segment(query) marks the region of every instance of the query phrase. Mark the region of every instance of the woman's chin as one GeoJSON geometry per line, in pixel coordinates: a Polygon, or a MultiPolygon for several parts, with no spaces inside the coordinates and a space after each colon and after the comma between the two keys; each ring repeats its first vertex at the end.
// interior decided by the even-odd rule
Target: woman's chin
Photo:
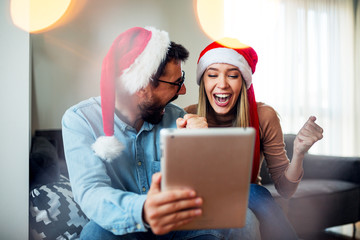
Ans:
{"type": "Polygon", "coordinates": [[[230,109],[229,108],[219,107],[215,107],[217,108],[213,108],[216,114],[221,115],[227,115],[225,114],[229,113],[230,109]]]}
{"type": "Polygon", "coordinates": [[[229,112],[231,108],[229,103],[226,104],[222,103],[214,102],[214,105],[211,107],[214,109],[215,113],[221,115],[225,115],[225,114],[229,113],[229,112]]]}

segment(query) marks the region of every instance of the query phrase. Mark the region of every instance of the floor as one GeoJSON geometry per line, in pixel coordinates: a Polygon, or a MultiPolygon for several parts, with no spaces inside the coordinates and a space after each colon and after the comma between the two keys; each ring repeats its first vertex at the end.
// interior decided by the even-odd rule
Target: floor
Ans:
{"type": "Polygon", "coordinates": [[[360,240],[360,222],[355,223],[356,231],[355,238],[353,238],[353,224],[350,224],[326,229],[324,232],[308,236],[301,236],[299,237],[303,240],[360,240]]]}

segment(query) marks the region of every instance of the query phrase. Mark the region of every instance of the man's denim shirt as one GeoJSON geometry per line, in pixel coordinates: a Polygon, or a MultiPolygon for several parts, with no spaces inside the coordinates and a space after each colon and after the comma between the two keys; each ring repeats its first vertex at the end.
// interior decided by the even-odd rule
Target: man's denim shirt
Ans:
{"type": "Polygon", "coordinates": [[[62,126],[65,155],[74,197],[86,215],[102,227],[118,235],[140,231],[146,231],[142,218],[142,210],[151,182],[151,178],[154,173],[160,171],[160,160],[161,156],[159,140],[159,133],[162,128],[176,128],[176,119],[184,115],[186,111],[173,104],[168,104],[165,109],[165,113],[161,122],[156,125],[145,122],[139,132],[122,121],[115,114],[114,119],[115,136],[125,147],[121,155],[111,162],[104,161],[95,155],[91,147],[98,137],[104,136],[103,130],[100,97],[87,99],[65,111],[62,121],[62,126]]]}

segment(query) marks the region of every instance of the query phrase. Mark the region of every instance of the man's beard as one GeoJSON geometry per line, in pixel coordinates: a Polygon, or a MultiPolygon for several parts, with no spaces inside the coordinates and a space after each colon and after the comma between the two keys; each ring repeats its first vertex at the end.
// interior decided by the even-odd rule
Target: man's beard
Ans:
{"type": "Polygon", "coordinates": [[[160,102],[159,98],[156,98],[152,101],[146,101],[141,104],[138,106],[141,112],[141,116],[143,120],[152,124],[157,124],[162,120],[164,113],[164,109],[167,104],[177,99],[178,95],[175,95],[169,102],[164,105],[160,104],[159,102],[160,102]]]}

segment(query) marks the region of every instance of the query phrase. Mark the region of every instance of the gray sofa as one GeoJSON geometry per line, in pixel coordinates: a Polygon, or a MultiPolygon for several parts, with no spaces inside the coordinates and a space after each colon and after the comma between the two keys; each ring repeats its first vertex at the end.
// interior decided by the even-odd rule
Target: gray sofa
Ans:
{"type": "MultiPolygon", "coordinates": [[[[360,220],[360,157],[344,157],[330,156],[306,154],[304,161],[304,174],[303,179],[300,183],[297,190],[291,199],[284,199],[280,197],[270,179],[266,167],[266,162],[262,167],[261,175],[263,179],[262,183],[272,194],[283,209],[298,234],[303,235],[320,232],[327,228],[356,222],[360,220]]],[[[293,143],[296,135],[290,134],[285,134],[284,139],[288,156],[292,156],[293,148],[293,143]]]]}
{"type": "Polygon", "coordinates": [[[71,187],[69,180],[64,156],[61,130],[51,130],[47,131],[36,131],[35,135],[32,140],[32,145],[29,158],[29,173],[30,177],[29,182],[30,187],[29,196],[29,240],[53,239],[62,240],[72,240],[79,239],[80,234],[82,229],[88,221],[87,218],[73,198],[71,187]]]}
{"type": "MultiPolygon", "coordinates": [[[[266,165],[262,166],[261,174],[263,184],[271,193],[283,209],[299,235],[310,233],[321,232],[326,228],[360,221],[360,157],[345,157],[325,156],[306,154],[304,162],[304,177],[293,197],[289,199],[283,199],[277,193],[266,170],[266,165]]],[[[61,130],[45,130],[35,132],[32,149],[30,155],[30,205],[29,222],[30,228],[29,239],[78,239],[81,229],[89,221],[73,199],[65,161],[63,148],[61,130]]],[[[292,157],[293,142],[295,135],[284,134],[287,154],[292,157]]]]}

